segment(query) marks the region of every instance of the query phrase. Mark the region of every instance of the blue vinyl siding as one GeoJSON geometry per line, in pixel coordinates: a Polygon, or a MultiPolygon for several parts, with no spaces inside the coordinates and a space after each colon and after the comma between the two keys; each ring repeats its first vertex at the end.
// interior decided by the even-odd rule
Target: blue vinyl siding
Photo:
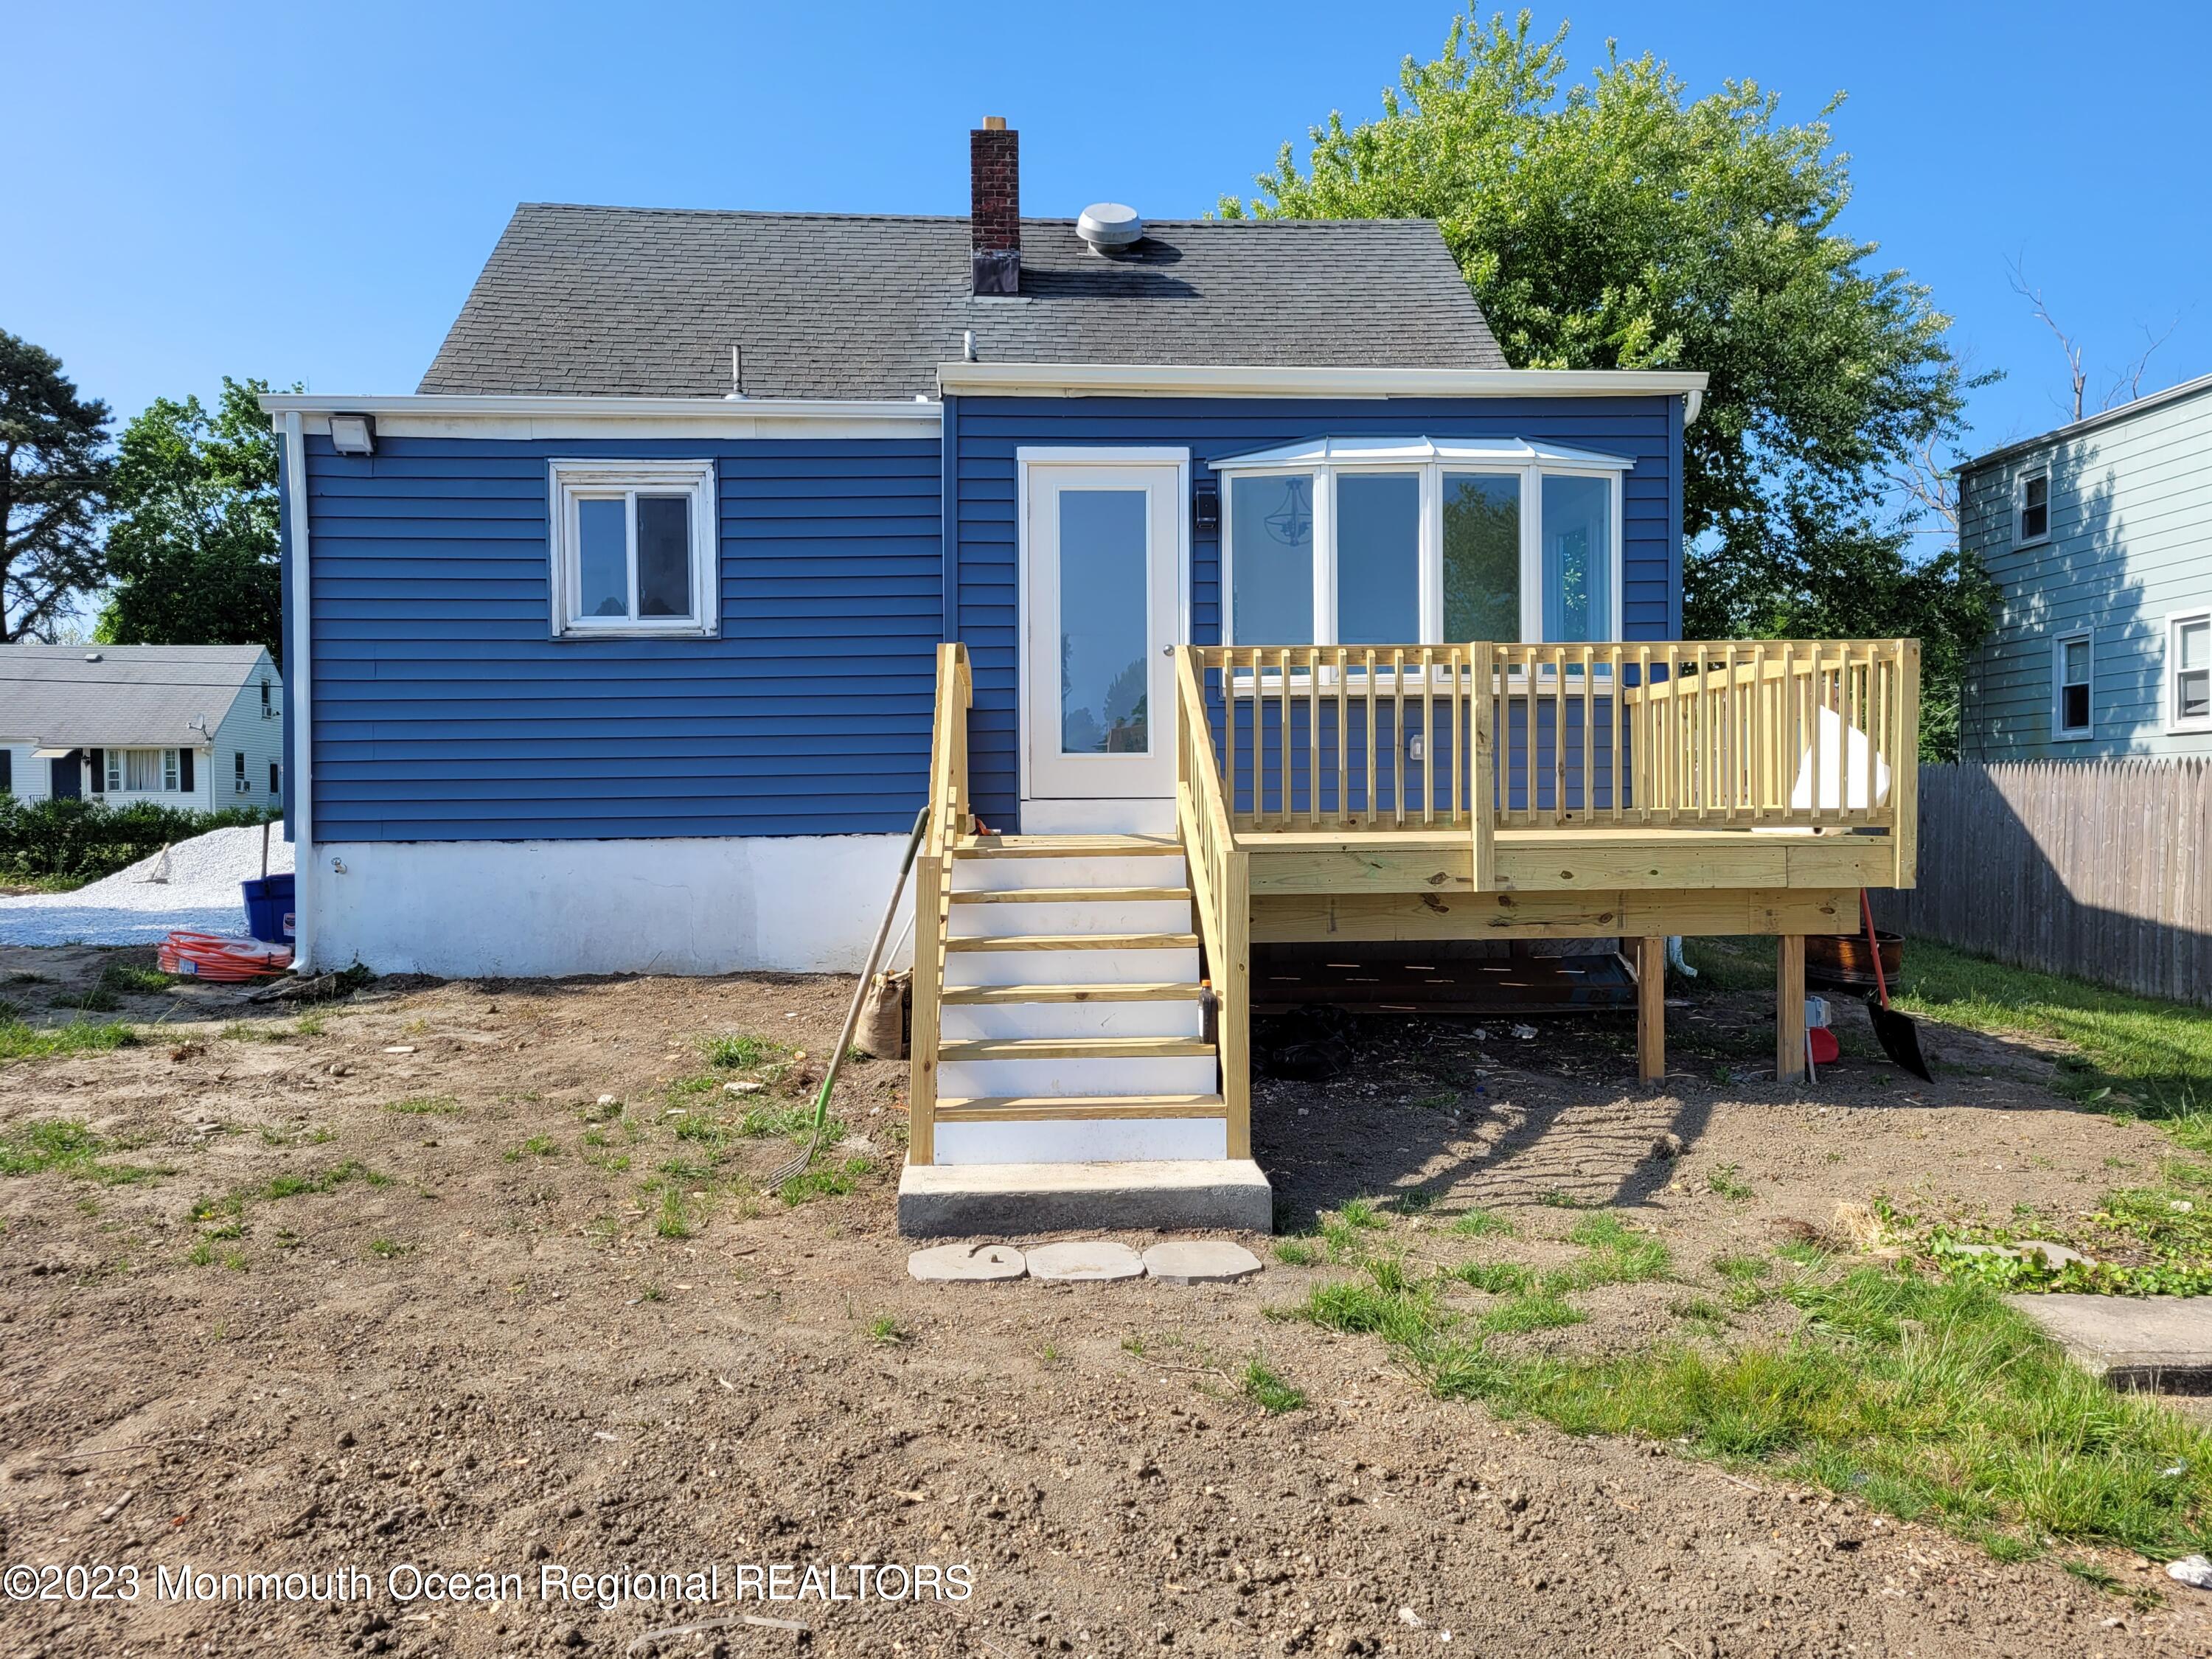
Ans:
{"type": "MultiPolygon", "coordinates": [[[[969,738],[971,785],[978,811],[994,825],[1013,825],[1018,808],[1017,447],[1045,445],[1181,447],[1191,451],[1194,480],[1207,476],[1210,459],[1321,435],[1543,440],[1633,458],[1623,489],[1623,624],[1629,640],[1676,637],[1680,629],[1681,400],[1656,398],[1304,400],[1237,398],[947,398],[945,419],[945,522],[957,527],[956,586],[945,602],[971,653],[975,688],[969,738]]],[[[1194,533],[1190,593],[1192,633],[1199,644],[1219,641],[1221,600],[1218,536],[1194,533]]]]}
{"type": "Polygon", "coordinates": [[[836,834],[905,830],[926,787],[935,646],[943,630],[939,447],[935,440],[526,441],[381,438],[374,458],[338,458],[324,438],[308,440],[313,655],[313,782],[318,840],[447,840],[836,834]],[[704,641],[557,641],[550,637],[546,461],[554,456],[713,457],[718,466],[720,637],[704,641]]]}

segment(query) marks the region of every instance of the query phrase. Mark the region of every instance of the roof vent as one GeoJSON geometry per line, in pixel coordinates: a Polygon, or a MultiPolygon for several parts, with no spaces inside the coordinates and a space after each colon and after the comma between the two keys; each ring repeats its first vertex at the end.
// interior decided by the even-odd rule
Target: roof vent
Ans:
{"type": "Polygon", "coordinates": [[[103,659],[102,653],[98,652],[87,652],[84,655],[84,660],[88,663],[100,663],[103,659]]]}
{"type": "Polygon", "coordinates": [[[1140,240],[1144,234],[1143,222],[1133,208],[1117,203],[1097,203],[1084,209],[1077,222],[1078,234],[1094,252],[1109,254],[1122,252],[1140,240]]]}

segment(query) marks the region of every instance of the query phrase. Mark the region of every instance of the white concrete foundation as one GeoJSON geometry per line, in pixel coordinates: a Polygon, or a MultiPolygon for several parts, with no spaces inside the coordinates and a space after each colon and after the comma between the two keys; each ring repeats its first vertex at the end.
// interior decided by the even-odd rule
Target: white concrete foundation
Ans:
{"type": "Polygon", "coordinates": [[[892,836],[442,842],[324,842],[316,844],[311,941],[313,970],[341,969],[357,960],[380,973],[416,972],[450,977],[538,977],[592,973],[712,974],[750,969],[858,972],[893,889],[906,837],[892,836]]]}

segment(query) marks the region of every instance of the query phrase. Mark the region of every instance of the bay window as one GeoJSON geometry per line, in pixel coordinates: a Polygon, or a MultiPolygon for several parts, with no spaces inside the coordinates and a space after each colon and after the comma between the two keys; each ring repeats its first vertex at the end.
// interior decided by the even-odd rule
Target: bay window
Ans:
{"type": "Polygon", "coordinates": [[[1620,477],[1633,463],[1626,458],[1509,441],[1323,440],[1213,462],[1224,479],[1224,574],[1225,643],[1351,645],[1611,640],[1620,637],[1620,477]]]}

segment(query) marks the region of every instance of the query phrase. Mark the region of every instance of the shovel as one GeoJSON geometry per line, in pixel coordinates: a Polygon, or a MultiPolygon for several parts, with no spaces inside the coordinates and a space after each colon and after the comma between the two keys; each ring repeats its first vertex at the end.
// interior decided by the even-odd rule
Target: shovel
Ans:
{"type": "Polygon", "coordinates": [[[1867,1006],[1872,1026],[1883,1051],[1893,1063],[1926,1082],[1933,1082],[1932,1073],[1923,1054],[1915,1021],[1890,1007],[1869,902],[1865,890],[1862,889],[1862,912],[1876,982],[1877,995],[1867,999],[1867,1006]]]}

